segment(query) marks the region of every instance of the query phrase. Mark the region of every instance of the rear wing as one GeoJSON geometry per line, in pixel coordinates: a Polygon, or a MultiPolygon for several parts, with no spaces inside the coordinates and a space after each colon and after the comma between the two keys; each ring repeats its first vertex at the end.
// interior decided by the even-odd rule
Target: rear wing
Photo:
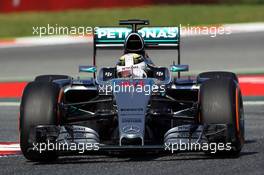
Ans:
{"type": "MultiPolygon", "coordinates": [[[[131,33],[137,33],[141,36],[144,41],[144,48],[149,49],[173,49],[177,50],[177,61],[179,66],[180,64],[180,27],[145,27],[137,28],[138,25],[149,25],[149,21],[147,20],[129,19],[131,20],[120,20],[119,23],[121,25],[125,25],[125,26],[129,25],[131,27],[96,27],[94,30],[94,44],[93,64],[96,68],[96,53],[97,49],[120,49],[124,48],[125,43],[127,36],[131,33]]],[[[180,72],[178,72],[178,77],[180,77],[180,72]]],[[[94,75],[95,78],[95,72],[94,75]]]]}
{"type": "MultiPolygon", "coordinates": [[[[137,34],[138,32],[142,37],[144,41],[146,50],[147,49],[176,49],[178,58],[177,59],[178,64],[180,64],[180,28],[178,27],[142,27],[141,29],[137,30],[137,34]]],[[[120,49],[124,48],[124,44],[125,40],[128,35],[128,34],[132,32],[132,28],[126,27],[96,27],[94,31],[94,52],[93,65],[96,66],[96,53],[97,49],[120,49]]]]}
{"type": "MultiPolygon", "coordinates": [[[[180,39],[180,32],[179,27],[144,27],[136,31],[142,36],[145,44],[145,48],[150,49],[179,49],[180,39]]],[[[94,45],[95,49],[101,48],[102,49],[119,49],[124,47],[124,43],[126,38],[128,34],[132,32],[132,29],[127,27],[102,27],[104,28],[97,27],[96,29],[95,27],[94,40],[94,45]]]]}

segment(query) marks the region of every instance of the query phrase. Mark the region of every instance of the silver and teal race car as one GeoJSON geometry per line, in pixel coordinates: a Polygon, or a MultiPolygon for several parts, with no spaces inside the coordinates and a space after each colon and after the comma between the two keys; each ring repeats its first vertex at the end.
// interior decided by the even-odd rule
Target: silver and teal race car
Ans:
{"type": "Polygon", "coordinates": [[[162,152],[175,153],[183,151],[199,151],[214,155],[238,156],[244,144],[244,115],[242,99],[237,76],[231,72],[202,72],[195,78],[181,77],[180,71],[188,71],[188,65],[180,64],[180,27],[138,27],[149,24],[149,20],[121,20],[120,25],[127,27],[96,27],[94,33],[94,49],[93,66],[80,66],[79,71],[93,74],[92,78],[77,79],[64,75],[45,75],[37,76],[34,81],[28,83],[23,92],[20,109],[20,145],[24,156],[30,161],[51,161],[62,155],[84,155],[94,153],[103,153],[142,152],[162,152]],[[123,49],[124,54],[113,67],[96,68],[96,53],[97,49],[123,49]],[[146,49],[175,49],[175,55],[177,63],[173,62],[169,68],[156,66],[147,54],[146,49]]]}

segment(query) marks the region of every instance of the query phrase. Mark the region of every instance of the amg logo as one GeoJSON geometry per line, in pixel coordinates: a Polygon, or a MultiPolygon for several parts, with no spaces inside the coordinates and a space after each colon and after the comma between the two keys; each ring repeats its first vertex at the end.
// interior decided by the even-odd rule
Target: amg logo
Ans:
{"type": "Polygon", "coordinates": [[[123,118],[122,121],[122,123],[140,123],[143,121],[141,119],[137,118],[123,118]]]}
{"type": "Polygon", "coordinates": [[[121,108],[120,110],[121,112],[128,111],[143,111],[143,108],[121,108]]]}

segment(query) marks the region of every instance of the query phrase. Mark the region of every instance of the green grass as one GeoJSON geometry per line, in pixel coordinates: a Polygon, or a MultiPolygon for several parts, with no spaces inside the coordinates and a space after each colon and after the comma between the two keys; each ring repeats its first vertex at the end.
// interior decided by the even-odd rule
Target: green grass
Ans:
{"type": "Polygon", "coordinates": [[[106,10],[108,9],[80,10],[48,13],[44,12],[19,13],[7,14],[0,14],[0,38],[5,38],[27,36],[32,36],[32,26],[48,26],[46,24],[62,26],[88,26],[117,25],[118,19],[139,18],[150,19],[151,25],[176,25],[180,24],[185,25],[194,25],[213,24],[232,23],[249,22],[264,21],[264,5],[165,5],[161,6],[150,6],[134,8],[129,8],[106,10]]]}

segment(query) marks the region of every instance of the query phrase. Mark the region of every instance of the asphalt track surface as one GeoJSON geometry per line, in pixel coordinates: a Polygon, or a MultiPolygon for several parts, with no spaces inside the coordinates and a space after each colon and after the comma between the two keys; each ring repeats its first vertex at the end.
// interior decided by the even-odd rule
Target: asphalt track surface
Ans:
{"type": "MultiPolygon", "coordinates": [[[[0,174],[73,174],[101,174],[105,175],[122,174],[210,174],[263,174],[264,168],[263,164],[264,154],[264,127],[264,116],[263,118],[264,109],[264,105],[245,105],[246,142],[239,158],[231,158],[211,157],[207,156],[202,153],[189,153],[162,155],[150,155],[113,157],[100,155],[72,157],[62,157],[56,162],[44,164],[29,162],[21,155],[10,156],[6,157],[0,157],[0,174]]],[[[8,107],[0,107],[0,135],[1,141],[14,141],[18,140],[17,121],[18,106],[8,107]]]]}
{"type": "MultiPolygon", "coordinates": [[[[5,157],[0,157],[0,174],[105,174],[202,174],[263,174],[264,170],[263,162],[264,158],[264,120],[263,116],[264,110],[264,105],[246,105],[245,110],[246,142],[239,158],[232,158],[210,157],[206,156],[202,153],[188,153],[172,155],[149,155],[116,157],[102,156],[66,157],[61,157],[58,161],[47,164],[42,164],[29,162],[21,155],[17,155],[5,157]]],[[[264,53],[263,49],[264,39],[264,32],[257,33],[237,34],[212,38],[207,36],[188,38],[183,38],[182,47],[182,62],[190,65],[192,73],[209,70],[227,70],[239,72],[264,72],[264,53]]],[[[24,79],[29,80],[39,74],[68,74],[74,76],[78,76],[78,64],[90,64],[92,56],[91,51],[91,46],[86,44],[78,44],[76,45],[48,46],[38,47],[18,48],[0,49],[0,80],[19,80],[24,79]]],[[[17,122],[18,110],[18,106],[0,106],[0,142],[14,142],[18,140],[17,122]]],[[[172,58],[176,56],[173,53],[158,52],[149,54],[158,65],[170,65],[172,58]]],[[[119,52],[102,52],[98,54],[98,62],[101,64],[113,65],[113,61],[119,56],[119,52]]]]}
{"type": "MultiPolygon", "coordinates": [[[[195,74],[199,72],[211,70],[227,70],[242,73],[264,72],[264,32],[257,32],[255,33],[246,33],[226,35],[221,35],[214,38],[207,36],[185,37],[182,38],[181,52],[182,54],[182,64],[190,64],[190,73],[195,74]]],[[[45,74],[65,74],[73,76],[87,76],[83,73],[79,75],[78,70],[78,65],[88,65],[92,63],[92,44],[74,44],[76,45],[44,46],[0,49],[0,81],[23,80],[32,80],[36,75],[45,74]]],[[[177,51],[150,51],[149,54],[157,65],[168,66],[172,64],[172,60],[176,60],[177,51]]],[[[121,51],[108,51],[98,51],[97,58],[98,65],[99,67],[103,65],[113,66],[118,57],[121,55],[121,51]]]]}

